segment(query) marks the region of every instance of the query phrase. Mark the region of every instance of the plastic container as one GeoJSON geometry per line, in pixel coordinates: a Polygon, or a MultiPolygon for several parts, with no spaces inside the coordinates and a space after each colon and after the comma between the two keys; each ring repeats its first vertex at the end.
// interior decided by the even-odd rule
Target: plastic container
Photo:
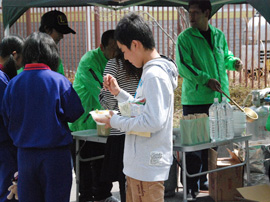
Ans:
{"type": "Polygon", "coordinates": [[[249,136],[250,133],[252,136],[251,140],[253,141],[264,140],[269,137],[269,132],[267,131],[265,127],[267,120],[269,112],[267,108],[263,105],[259,107],[256,107],[252,106],[251,108],[255,107],[254,108],[253,110],[258,114],[258,119],[253,122],[249,123],[247,123],[246,132],[249,136]]]}
{"type": "Polygon", "coordinates": [[[270,103],[270,94],[267,94],[267,97],[263,99],[265,100],[263,101],[270,103]]]}
{"type": "Polygon", "coordinates": [[[102,136],[109,136],[110,134],[110,128],[106,129],[105,126],[106,125],[103,125],[97,124],[97,135],[102,136]]]}
{"type": "Polygon", "coordinates": [[[234,136],[234,128],[233,126],[234,122],[233,113],[233,109],[231,105],[227,102],[227,98],[223,96],[221,105],[225,111],[225,134],[224,138],[227,139],[232,139],[234,136]]]}
{"type": "Polygon", "coordinates": [[[210,133],[210,137],[213,142],[218,140],[219,139],[218,124],[218,104],[219,106],[218,98],[214,98],[214,103],[210,106],[209,111],[209,119],[210,133]]]}
{"type": "MultiPolygon", "coordinates": [[[[258,108],[258,112],[257,112],[259,116],[258,121],[258,129],[257,134],[256,134],[258,139],[260,140],[264,140],[268,138],[269,134],[269,133],[266,129],[266,123],[268,118],[269,112],[268,108],[264,106],[264,102],[262,106],[258,108]]],[[[253,141],[253,137],[254,137],[253,135],[252,139],[253,141]]]]}
{"type": "Polygon", "coordinates": [[[239,110],[234,110],[233,113],[233,121],[234,119],[233,123],[234,133],[234,137],[238,137],[243,135],[245,133],[246,129],[246,117],[245,113],[239,110]]]}
{"type": "Polygon", "coordinates": [[[267,97],[264,98],[265,105],[264,105],[268,110],[269,112],[270,106],[270,94],[268,94],[267,97]]]}

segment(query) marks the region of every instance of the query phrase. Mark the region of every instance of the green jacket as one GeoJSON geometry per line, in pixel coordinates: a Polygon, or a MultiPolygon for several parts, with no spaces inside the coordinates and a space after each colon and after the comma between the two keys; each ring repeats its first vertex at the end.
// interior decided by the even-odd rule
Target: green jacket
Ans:
{"type": "Polygon", "coordinates": [[[59,58],[59,65],[57,69],[57,72],[65,76],[64,69],[62,62],[61,58],[60,60],[59,58]]]}
{"type": "Polygon", "coordinates": [[[176,62],[178,66],[179,73],[183,78],[181,104],[184,105],[195,105],[210,104],[214,102],[214,98],[218,97],[220,102],[222,97],[221,93],[211,90],[207,85],[209,79],[214,78],[220,82],[222,90],[229,95],[229,84],[226,70],[235,70],[234,65],[235,61],[239,58],[234,57],[232,53],[228,49],[227,43],[223,32],[209,24],[211,31],[211,38],[213,50],[212,49],[207,41],[201,34],[198,29],[192,28],[188,28],[179,35],[176,48],[176,62]]]}
{"type": "Polygon", "coordinates": [[[102,88],[103,77],[103,73],[106,65],[108,61],[105,57],[103,53],[99,47],[97,49],[87,52],[81,59],[75,75],[75,79],[73,83],[73,86],[80,98],[85,111],[83,115],[77,120],[73,123],[69,123],[70,130],[75,131],[91,129],[96,129],[96,124],[91,116],[85,121],[90,111],[97,109],[102,109],[98,97],[100,92],[100,88],[102,88]],[[99,81],[100,82],[96,81],[91,72],[95,72],[94,73],[99,81]]]}

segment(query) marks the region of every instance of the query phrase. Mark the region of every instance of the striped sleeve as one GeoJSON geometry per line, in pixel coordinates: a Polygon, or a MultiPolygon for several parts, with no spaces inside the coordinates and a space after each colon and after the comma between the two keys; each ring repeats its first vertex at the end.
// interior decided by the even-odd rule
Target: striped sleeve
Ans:
{"type": "MultiPolygon", "coordinates": [[[[129,93],[133,96],[134,96],[136,91],[139,80],[140,79],[134,78],[136,77],[130,76],[128,77],[126,72],[123,67],[122,63],[120,61],[119,66],[118,66],[116,62],[116,59],[113,59],[109,60],[105,68],[104,73],[103,75],[110,74],[115,77],[118,83],[119,87],[129,93]]],[[[117,101],[114,97],[109,91],[105,91],[103,89],[99,95],[99,98],[100,102],[104,109],[115,110],[119,112],[119,114],[120,114],[117,101]]],[[[115,129],[111,129],[111,135],[121,135],[125,133],[119,131],[115,129]]]]}

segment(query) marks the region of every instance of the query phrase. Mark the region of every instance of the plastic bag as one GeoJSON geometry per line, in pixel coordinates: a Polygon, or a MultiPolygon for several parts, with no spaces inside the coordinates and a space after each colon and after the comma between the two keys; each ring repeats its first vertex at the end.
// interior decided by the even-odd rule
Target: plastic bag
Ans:
{"type": "Polygon", "coordinates": [[[210,142],[209,120],[209,117],[205,117],[203,118],[199,118],[188,120],[180,120],[180,143],[183,145],[193,145],[210,142]]]}
{"type": "MultiPolygon", "coordinates": [[[[125,102],[119,103],[118,102],[119,109],[121,113],[122,116],[131,117],[135,117],[139,115],[143,112],[146,101],[145,99],[135,99],[131,101],[130,100],[125,102]]],[[[133,134],[131,135],[136,135],[144,137],[151,137],[151,133],[149,132],[143,132],[133,131],[129,131],[125,133],[128,135],[133,134]]]]}
{"type": "Polygon", "coordinates": [[[131,117],[135,117],[142,113],[144,108],[145,103],[145,99],[135,99],[135,100],[123,102],[122,103],[118,103],[119,109],[121,113],[122,116],[131,117]]]}

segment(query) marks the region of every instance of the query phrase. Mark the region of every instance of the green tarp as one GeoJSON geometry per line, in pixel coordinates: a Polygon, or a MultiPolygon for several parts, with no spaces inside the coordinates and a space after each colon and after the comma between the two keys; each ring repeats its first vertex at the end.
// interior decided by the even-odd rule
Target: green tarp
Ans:
{"type": "MultiPolygon", "coordinates": [[[[32,7],[62,7],[85,6],[94,5],[98,6],[109,7],[113,9],[118,9],[125,8],[129,6],[181,6],[187,8],[188,2],[190,0],[144,0],[140,1],[130,0],[116,0],[112,1],[104,0],[2,0],[3,18],[4,28],[11,27],[22,14],[32,7]]],[[[211,0],[212,5],[213,9],[212,15],[218,11],[224,4],[238,4],[247,3],[253,6],[256,10],[260,12],[263,17],[270,23],[270,5],[269,0],[211,0]]]]}

